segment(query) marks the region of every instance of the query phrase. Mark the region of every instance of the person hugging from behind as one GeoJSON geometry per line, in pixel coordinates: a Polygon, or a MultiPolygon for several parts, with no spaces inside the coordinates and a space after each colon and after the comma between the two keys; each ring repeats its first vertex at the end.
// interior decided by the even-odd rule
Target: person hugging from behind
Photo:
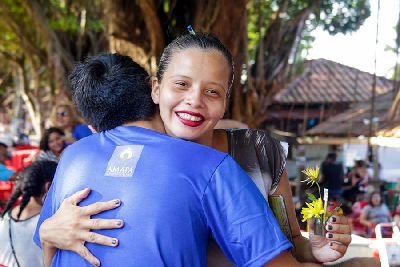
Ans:
{"type": "Polygon", "coordinates": [[[376,191],[370,195],[369,204],[363,208],[360,219],[361,223],[369,228],[369,232],[372,233],[374,232],[374,228],[377,224],[382,223],[387,223],[392,221],[391,214],[386,204],[382,200],[381,194],[376,191]]]}
{"type": "Polygon", "coordinates": [[[51,127],[45,131],[40,141],[40,146],[39,144],[41,151],[39,155],[38,155],[36,159],[39,160],[46,160],[53,161],[58,163],[59,160],[64,149],[66,145],[64,132],[60,129],[55,127],[51,127]]]}
{"type": "Polygon", "coordinates": [[[22,267],[26,266],[35,267],[43,266],[43,259],[41,251],[33,242],[33,236],[45,196],[49,188],[54,176],[57,167],[57,163],[50,161],[35,161],[29,166],[18,176],[17,183],[4,211],[0,220],[0,265],[11,267],[22,267]],[[22,197],[20,204],[14,207],[20,197],[22,197]]]}
{"type": "Polygon", "coordinates": [[[68,103],[60,103],[55,106],[52,111],[51,117],[51,121],[52,125],[59,128],[63,130],[65,134],[65,140],[67,145],[71,144],[79,140],[92,134],[92,132],[86,124],[82,123],[81,119],[72,105],[68,103]]]}

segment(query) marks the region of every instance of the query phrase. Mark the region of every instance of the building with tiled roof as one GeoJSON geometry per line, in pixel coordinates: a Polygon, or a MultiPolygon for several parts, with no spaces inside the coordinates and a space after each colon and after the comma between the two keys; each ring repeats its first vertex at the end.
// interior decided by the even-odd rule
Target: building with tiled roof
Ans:
{"type": "MultiPolygon", "coordinates": [[[[305,135],[307,130],[317,125],[321,122],[346,110],[359,103],[369,103],[372,93],[373,75],[348,66],[324,59],[306,61],[303,73],[295,78],[282,89],[274,98],[273,105],[269,108],[267,125],[283,131],[293,132],[299,135],[305,135]]],[[[393,90],[393,82],[383,77],[377,77],[376,82],[376,96],[387,94],[393,90]]]]}
{"type": "MultiPolygon", "coordinates": [[[[369,136],[369,128],[371,109],[371,104],[367,101],[365,102],[361,102],[356,104],[352,107],[345,111],[329,118],[328,119],[307,131],[307,136],[318,136],[341,137],[348,137],[369,136]]],[[[388,119],[388,112],[394,97],[392,92],[388,92],[377,97],[375,103],[375,109],[373,117],[373,125],[374,135],[399,137],[400,130],[399,132],[400,119],[392,120],[388,119]]]]}
{"type": "MultiPolygon", "coordinates": [[[[274,97],[274,101],[281,104],[328,103],[338,103],[336,102],[346,103],[366,101],[371,98],[372,91],[373,75],[369,73],[325,59],[319,59],[306,62],[304,72],[298,77],[291,82],[274,97]]],[[[377,77],[376,90],[376,94],[380,95],[393,90],[393,82],[383,77],[377,77]]]]}

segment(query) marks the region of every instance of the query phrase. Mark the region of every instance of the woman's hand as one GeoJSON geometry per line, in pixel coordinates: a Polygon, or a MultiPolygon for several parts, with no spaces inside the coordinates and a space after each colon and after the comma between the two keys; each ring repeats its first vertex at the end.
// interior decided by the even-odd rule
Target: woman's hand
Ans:
{"type": "Polygon", "coordinates": [[[54,215],[43,222],[39,232],[42,245],[45,251],[50,251],[51,257],[45,256],[46,266],[50,266],[51,260],[54,254],[55,248],[73,251],[77,253],[93,265],[98,267],[100,264],[99,260],[91,254],[89,250],[84,246],[85,242],[89,242],[109,246],[117,246],[119,240],[92,232],[89,230],[110,229],[119,228],[123,227],[123,221],[115,219],[91,219],[91,216],[120,206],[121,201],[117,199],[105,202],[99,202],[83,207],[77,205],[90,194],[90,189],[86,188],[65,199],[58,210],[54,215]]]}
{"type": "Polygon", "coordinates": [[[348,247],[351,242],[351,226],[349,222],[346,217],[342,216],[337,216],[335,215],[330,218],[326,226],[327,232],[325,236],[310,235],[310,239],[311,247],[313,255],[318,261],[323,262],[329,262],[334,261],[342,257],[346,252],[348,247]]]}

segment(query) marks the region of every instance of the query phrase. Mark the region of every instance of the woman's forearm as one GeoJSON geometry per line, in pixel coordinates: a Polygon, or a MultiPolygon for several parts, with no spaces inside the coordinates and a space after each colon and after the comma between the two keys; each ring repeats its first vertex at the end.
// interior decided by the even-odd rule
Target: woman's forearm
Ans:
{"type": "Polygon", "coordinates": [[[44,242],[42,242],[42,247],[44,263],[44,267],[51,267],[51,263],[54,256],[57,250],[58,249],[44,242]]]}
{"type": "Polygon", "coordinates": [[[300,262],[310,262],[319,263],[319,261],[314,257],[309,239],[308,239],[304,237],[300,234],[300,235],[293,238],[294,245],[295,249],[296,247],[294,255],[296,259],[300,262]]]}
{"type": "Polygon", "coordinates": [[[273,195],[282,195],[284,200],[286,211],[288,218],[291,232],[294,244],[294,255],[297,260],[301,262],[318,262],[313,255],[312,252],[310,243],[308,239],[304,238],[301,234],[300,228],[297,219],[296,215],[292,196],[288,176],[286,170],[281,177],[276,190],[273,195]]]}

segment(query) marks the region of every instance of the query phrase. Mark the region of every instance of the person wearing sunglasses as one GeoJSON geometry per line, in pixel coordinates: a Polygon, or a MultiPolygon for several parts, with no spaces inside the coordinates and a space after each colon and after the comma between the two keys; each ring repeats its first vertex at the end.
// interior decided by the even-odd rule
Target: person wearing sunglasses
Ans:
{"type": "Polygon", "coordinates": [[[52,111],[51,120],[52,126],[57,127],[63,130],[65,134],[65,141],[67,145],[71,144],[78,140],[88,136],[92,134],[92,133],[88,126],[82,122],[82,119],[78,115],[72,105],[68,103],[60,103],[55,105],[52,111]]]}

